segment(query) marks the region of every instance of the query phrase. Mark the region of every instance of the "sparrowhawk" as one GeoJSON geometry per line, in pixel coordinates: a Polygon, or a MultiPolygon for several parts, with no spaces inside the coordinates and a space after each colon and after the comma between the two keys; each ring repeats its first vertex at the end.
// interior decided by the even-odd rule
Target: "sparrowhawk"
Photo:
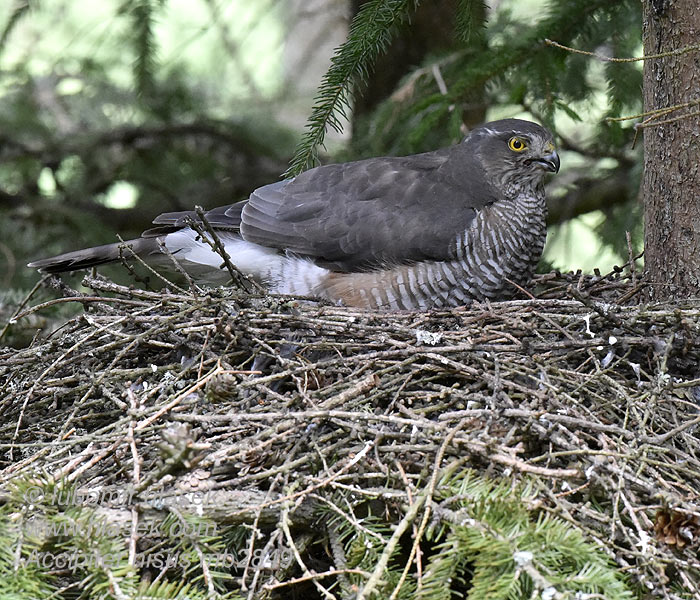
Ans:
{"type": "MultiPolygon", "coordinates": [[[[536,123],[517,119],[503,119],[474,128],[462,143],[444,149],[403,157],[382,157],[316,167],[292,178],[258,188],[246,200],[211,210],[205,213],[235,265],[274,293],[321,297],[350,306],[395,309],[420,309],[459,306],[474,300],[509,298],[519,286],[527,284],[541,255],[546,237],[546,209],[543,182],[546,172],[557,172],[560,164],[551,133],[536,123]]],[[[157,267],[172,267],[172,260],[161,252],[161,243],[197,282],[220,284],[227,282],[229,273],[221,268],[222,259],[190,226],[194,212],[161,213],[141,238],[125,242],[135,254],[157,267]]],[[[74,271],[130,257],[122,244],[108,244],[33,262],[28,265],[47,273],[74,271]]]]}

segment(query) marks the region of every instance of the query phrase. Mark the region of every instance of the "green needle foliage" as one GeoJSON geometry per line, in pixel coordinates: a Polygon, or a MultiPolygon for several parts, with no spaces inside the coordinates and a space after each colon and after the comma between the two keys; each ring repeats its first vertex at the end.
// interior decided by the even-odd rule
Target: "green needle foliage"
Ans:
{"type": "Polygon", "coordinates": [[[351,24],[347,40],[338,49],[332,59],[331,66],[323,79],[307,126],[308,130],[303,137],[285,176],[294,176],[315,164],[318,146],[323,144],[326,130],[330,127],[339,132],[342,131],[342,119],[347,119],[352,97],[352,89],[358,82],[366,79],[376,57],[385,50],[395,32],[397,25],[408,18],[418,4],[419,0],[372,0],[364,4],[351,24]]]}
{"type": "Polygon", "coordinates": [[[535,516],[528,506],[531,490],[527,485],[514,485],[508,480],[497,483],[468,471],[439,487],[443,501],[435,512],[441,521],[427,536],[436,542],[437,553],[431,558],[415,598],[422,600],[450,600],[452,596],[451,581],[469,579],[468,600],[519,600],[536,597],[565,598],[573,599],[597,594],[609,600],[630,599],[634,597],[607,556],[578,530],[569,523],[545,513],[535,516]]]}
{"type": "Polygon", "coordinates": [[[63,572],[80,581],[80,592],[72,597],[77,599],[110,600],[114,598],[180,600],[205,600],[211,598],[210,584],[222,591],[216,597],[222,600],[234,600],[240,597],[234,592],[225,592],[223,582],[232,579],[226,568],[214,565],[208,569],[208,580],[203,580],[202,565],[214,553],[225,553],[227,549],[212,522],[203,517],[181,516],[175,511],[166,515],[158,528],[157,545],[137,553],[137,565],[129,563],[129,538],[121,524],[111,521],[87,501],[85,505],[75,500],[78,487],[57,483],[50,478],[40,479],[17,478],[10,484],[7,502],[0,509],[0,598],[23,600],[49,597],[61,587],[63,572]],[[143,565],[152,569],[168,568],[183,575],[175,581],[164,579],[152,583],[139,572],[143,565]]]}
{"type": "MultiPolygon", "coordinates": [[[[416,600],[452,600],[458,597],[470,600],[522,600],[541,597],[562,600],[603,597],[607,600],[630,600],[636,597],[629,588],[615,565],[599,546],[569,522],[533,508],[535,494],[534,483],[524,483],[505,478],[497,482],[467,468],[437,485],[438,494],[431,509],[430,525],[419,540],[422,569],[420,577],[408,552],[416,542],[417,521],[411,536],[407,534],[394,551],[375,591],[377,598],[396,598],[416,600]],[[401,577],[408,563],[410,567],[408,577],[401,577]]],[[[344,548],[344,566],[373,574],[392,533],[391,525],[402,518],[386,519],[386,507],[379,509],[382,516],[374,515],[367,502],[360,501],[352,507],[353,519],[343,518],[325,508],[321,510],[332,532],[344,548]]],[[[351,587],[363,588],[368,577],[352,574],[340,593],[343,598],[351,587]]],[[[335,497],[334,504],[348,506],[347,498],[335,497]]]]}
{"type": "Polygon", "coordinates": [[[126,8],[130,11],[132,17],[136,58],[134,62],[134,76],[137,92],[143,96],[151,96],[155,88],[154,82],[157,63],[156,56],[157,48],[154,33],[156,11],[162,4],[162,0],[136,0],[127,4],[126,8]]]}
{"type": "MultiPolygon", "coordinates": [[[[344,546],[344,560],[348,568],[372,572],[380,558],[386,542],[391,536],[391,524],[374,514],[368,505],[361,503],[355,507],[357,520],[363,527],[358,527],[352,522],[338,517],[336,513],[326,510],[321,511],[328,520],[328,528],[336,531],[338,540],[344,546]]],[[[396,549],[388,568],[382,577],[382,583],[379,587],[379,598],[389,598],[398,586],[403,568],[400,558],[400,548],[396,549]]],[[[403,584],[395,598],[399,600],[414,600],[416,588],[413,578],[409,577],[403,584]]],[[[348,578],[356,588],[362,587],[366,581],[366,577],[352,574],[348,578]]],[[[342,589],[341,597],[350,596],[350,589],[342,589]]],[[[342,498],[338,495],[334,500],[343,505],[342,498]]]]}
{"type": "Polygon", "coordinates": [[[482,23],[476,21],[474,16],[478,8],[486,11],[486,3],[481,0],[459,0],[458,5],[457,24],[456,28],[459,36],[464,42],[469,43],[474,42],[476,38],[482,34],[482,23]]]}
{"type": "Polygon", "coordinates": [[[6,514],[0,514],[0,598],[11,600],[22,600],[26,598],[47,598],[58,588],[51,582],[46,570],[34,564],[28,564],[16,563],[15,546],[16,535],[12,521],[6,514]]]}

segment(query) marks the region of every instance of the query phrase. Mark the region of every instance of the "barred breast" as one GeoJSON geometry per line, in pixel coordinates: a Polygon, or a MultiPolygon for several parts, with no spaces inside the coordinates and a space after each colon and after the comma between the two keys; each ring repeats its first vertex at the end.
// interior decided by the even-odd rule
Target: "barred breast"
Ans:
{"type": "Polygon", "coordinates": [[[475,301],[508,299],[518,290],[512,283],[522,286],[528,283],[541,256],[546,238],[546,208],[544,195],[501,201],[479,211],[470,228],[456,236],[451,249],[454,260],[438,262],[421,262],[378,271],[363,273],[331,273],[314,289],[315,294],[346,305],[382,309],[424,309],[459,306],[475,301]]]}

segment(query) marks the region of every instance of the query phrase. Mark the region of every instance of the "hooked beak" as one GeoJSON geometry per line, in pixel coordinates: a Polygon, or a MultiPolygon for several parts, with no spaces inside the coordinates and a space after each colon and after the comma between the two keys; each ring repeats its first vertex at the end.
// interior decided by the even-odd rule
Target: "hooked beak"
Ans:
{"type": "Polygon", "coordinates": [[[556,151],[552,151],[552,152],[540,158],[532,160],[536,163],[542,166],[542,168],[550,172],[558,172],[560,167],[560,160],[559,156],[556,151]]]}

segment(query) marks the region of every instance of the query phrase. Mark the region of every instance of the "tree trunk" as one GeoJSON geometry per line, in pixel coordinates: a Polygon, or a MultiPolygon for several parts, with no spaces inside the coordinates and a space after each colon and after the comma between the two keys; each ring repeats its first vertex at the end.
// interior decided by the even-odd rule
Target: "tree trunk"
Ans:
{"type": "MultiPolygon", "coordinates": [[[[645,203],[645,263],[650,285],[650,299],[669,299],[700,295],[700,202],[697,195],[700,190],[700,117],[696,115],[678,118],[690,113],[697,113],[700,88],[700,51],[695,51],[648,60],[644,63],[644,108],[649,111],[695,102],[691,106],[674,111],[652,120],[652,126],[644,128],[644,171],[643,188],[645,203]]],[[[700,39],[700,8],[697,0],[644,0],[643,38],[645,55],[664,53],[697,44],[700,39]]]]}

